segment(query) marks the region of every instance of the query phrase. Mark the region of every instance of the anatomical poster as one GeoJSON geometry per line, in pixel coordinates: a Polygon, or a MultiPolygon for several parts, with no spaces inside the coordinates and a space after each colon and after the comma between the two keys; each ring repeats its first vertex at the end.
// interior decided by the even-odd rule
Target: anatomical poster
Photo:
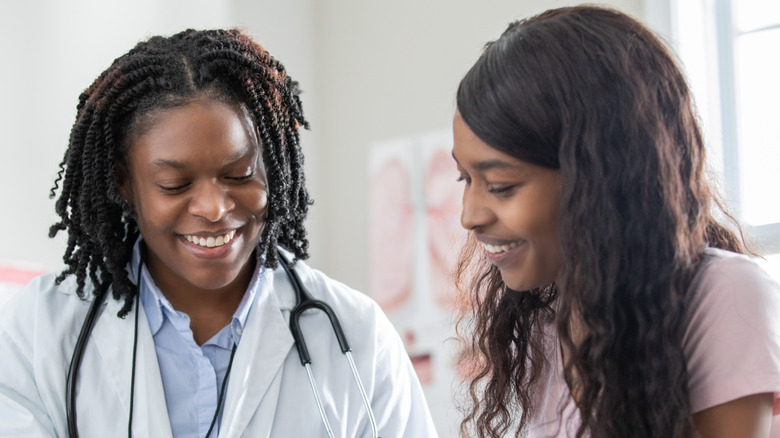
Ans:
{"type": "Polygon", "coordinates": [[[452,386],[455,374],[453,314],[456,296],[454,277],[460,246],[467,235],[460,225],[462,187],[457,181],[458,174],[452,155],[452,133],[447,130],[375,144],[371,149],[369,168],[370,248],[370,294],[379,303],[401,335],[424,389],[437,425],[452,424],[453,409],[451,399],[452,386]]]}

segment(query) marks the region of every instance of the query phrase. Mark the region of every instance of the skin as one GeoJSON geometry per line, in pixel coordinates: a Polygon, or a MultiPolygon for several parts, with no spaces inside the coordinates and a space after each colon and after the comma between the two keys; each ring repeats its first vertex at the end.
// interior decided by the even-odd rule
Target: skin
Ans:
{"type": "Polygon", "coordinates": [[[497,253],[486,251],[492,262],[499,268],[503,280],[510,289],[521,291],[548,285],[554,282],[561,262],[557,231],[557,222],[561,189],[561,176],[559,171],[535,165],[518,159],[497,150],[485,143],[472,132],[457,112],[453,122],[454,145],[453,153],[460,175],[459,180],[465,182],[463,195],[462,226],[472,232],[481,243],[495,246],[518,245],[497,253]]]}
{"type": "Polygon", "coordinates": [[[693,415],[693,419],[700,438],[729,438],[733,437],[756,438],[765,438],[770,436],[773,407],[773,393],[768,393],[752,395],[728,402],[699,412],[693,415]]]}
{"type": "Polygon", "coordinates": [[[186,313],[191,318],[191,327],[196,342],[201,345],[229,323],[250,281],[255,265],[253,253],[259,240],[267,205],[267,181],[255,128],[243,107],[197,97],[187,105],[155,111],[144,120],[145,130],[131,139],[127,155],[128,170],[119,173],[120,193],[135,208],[139,229],[148,247],[146,264],[155,282],[176,310],[186,313]],[[207,248],[187,241],[187,234],[205,238],[222,236],[232,231],[236,232],[232,240],[220,247],[207,248]]]}
{"type": "MultiPolygon", "coordinates": [[[[518,246],[498,255],[488,253],[509,288],[520,291],[548,285],[555,281],[561,261],[557,235],[557,222],[561,189],[561,176],[559,171],[534,165],[515,158],[493,148],[476,137],[457,112],[453,121],[454,146],[453,153],[460,175],[459,179],[465,182],[463,197],[462,226],[473,232],[480,242],[496,245],[521,242],[518,246]]],[[[769,436],[773,404],[773,393],[746,396],[693,414],[694,423],[700,438],[765,438],[769,436]]],[[[578,329],[580,320],[575,315],[572,327],[575,342],[583,336],[578,329]]],[[[561,353],[565,361],[570,353],[562,347],[561,353]]]]}

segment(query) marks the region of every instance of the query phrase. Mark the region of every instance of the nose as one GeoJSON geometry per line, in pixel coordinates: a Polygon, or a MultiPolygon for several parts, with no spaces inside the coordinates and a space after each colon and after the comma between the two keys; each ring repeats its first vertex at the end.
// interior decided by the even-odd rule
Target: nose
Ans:
{"type": "Polygon", "coordinates": [[[488,206],[486,206],[484,200],[477,191],[467,186],[464,190],[462,201],[461,225],[466,229],[472,231],[489,224],[493,220],[495,216],[488,206]]]}
{"type": "Polygon", "coordinates": [[[211,222],[216,222],[220,220],[230,211],[235,207],[235,203],[229,194],[227,189],[223,186],[211,180],[210,182],[199,184],[193,192],[193,198],[189,201],[188,210],[190,214],[203,218],[211,222]]]}

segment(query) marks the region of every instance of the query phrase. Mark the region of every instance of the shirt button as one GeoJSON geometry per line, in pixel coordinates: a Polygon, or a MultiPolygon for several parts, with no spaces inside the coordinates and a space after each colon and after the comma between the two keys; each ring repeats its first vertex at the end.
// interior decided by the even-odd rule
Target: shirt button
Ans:
{"type": "Polygon", "coordinates": [[[239,326],[238,325],[235,329],[236,334],[240,336],[242,335],[243,331],[243,329],[239,326]]]}

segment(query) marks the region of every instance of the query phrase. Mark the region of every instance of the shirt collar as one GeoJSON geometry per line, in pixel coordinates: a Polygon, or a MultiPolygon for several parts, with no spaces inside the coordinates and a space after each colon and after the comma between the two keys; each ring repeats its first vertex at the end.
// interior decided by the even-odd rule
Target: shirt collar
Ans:
{"type": "MultiPolygon", "coordinates": [[[[139,289],[141,294],[140,299],[142,301],[152,334],[155,335],[160,329],[166,317],[164,309],[176,315],[175,310],[156,284],[144,263],[141,270],[141,279],[139,289]]],[[[233,315],[231,325],[235,328],[231,332],[234,338],[234,342],[237,343],[245,326],[251,308],[257,295],[257,291],[261,288],[265,280],[266,271],[263,267],[263,260],[259,260],[256,264],[252,277],[239,305],[233,315]]],[[[132,276],[135,278],[141,258],[140,251],[140,246],[143,239],[139,236],[134,246],[131,261],[132,276]]],[[[139,283],[136,278],[136,285],[139,283]]]]}

